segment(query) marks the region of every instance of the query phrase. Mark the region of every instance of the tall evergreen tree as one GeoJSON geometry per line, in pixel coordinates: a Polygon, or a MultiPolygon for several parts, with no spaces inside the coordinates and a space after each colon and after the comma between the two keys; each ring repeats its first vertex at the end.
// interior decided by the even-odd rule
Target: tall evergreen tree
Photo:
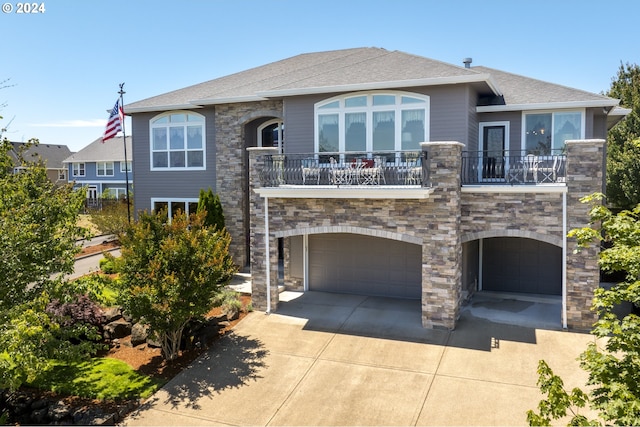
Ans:
{"type": "Polygon", "coordinates": [[[218,194],[214,194],[210,187],[206,192],[204,189],[200,189],[197,211],[199,213],[206,210],[205,225],[208,226],[215,226],[217,230],[221,230],[225,228],[225,220],[221,203],[218,194]]]}
{"type": "Polygon", "coordinates": [[[622,121],[609,131],[608,136],[607,179],[607,200],[610,205],[618,208],[631,209],[640,202],[640,68],[637,64],[621,63],[616,76],[612,81],[611,87],[606,94],[611,97],[620,99],[623,107],[632,109],[631,113],[622,121]]]}

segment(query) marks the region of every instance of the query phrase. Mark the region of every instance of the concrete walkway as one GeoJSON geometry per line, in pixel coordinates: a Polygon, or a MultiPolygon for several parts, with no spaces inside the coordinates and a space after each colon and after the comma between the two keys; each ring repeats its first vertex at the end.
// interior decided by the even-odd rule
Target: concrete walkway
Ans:
{"type": "Polygon", "coordinates": [[[541,396],[536,385],[538,360],[544,359],[562,376],[567,387],[583,386],[587,378],[575,359],[594,337],[584,334],[501,324],[474,317],[471,311],[464,311],[456,331],[426,330],[420,326],[420,302],[312,292],[301,294],[284,292],[277,313],[253,312],[237,325],[234,331],[156,394],[138,411],[127,418],[126,425],[492,425],[526,425],[526,410],[536,408],[541,396]]]}

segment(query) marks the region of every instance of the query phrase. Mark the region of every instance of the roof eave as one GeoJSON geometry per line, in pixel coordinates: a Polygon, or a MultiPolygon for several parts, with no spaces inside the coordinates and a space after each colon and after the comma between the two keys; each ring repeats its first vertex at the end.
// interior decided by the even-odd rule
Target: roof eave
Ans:
{"type": "Polygon", "coordinates": [[[185,104],[165,105],[147,107],[129,107],[125,105],[124,110],[125,114],[128,115],[132,113],[157,112],[161,112],[173,110],[185,110],[197,108],[201,108],[200,106],[190,103],[185,104]]]}
{"type": "Polygon", "coordinates": [[[259,97],[269,98],[340,92],[351,92],[369,90],[390,89],[406,87],[435,86],[440,85],[459,84],[484,82],[488,85],[495,95],[499,96],[502,94],[492,77],[488,74],[478,74],[476,75],[471,75],[431,78],[390,81],[373,82],[303,88],[279,89],[257,92],[259,97]]]}
{"type": "Polygon", "coordinates": [[[245,102],[255,102],[269,100],[266,98],[261,96],[253,95],[244,95],[246,96],[226,97],[204,99],[200,99],[191,101],[189,102],[193,105],[202,106],[210,105],[227,104],[245,102]]]}
{"type": "Polygon", "coordinates": [[[556,102],[521,104],[511,104],[501,105],[479,106],[476,107],[476,112],[480,113],[491,112],[522,111],[525,110],[542,110],[561,109],[580,108],[603,107],[615,107],[619,104],[619,100],[615,99],[603,99],[601,100],[577,101],[556,102]]]}

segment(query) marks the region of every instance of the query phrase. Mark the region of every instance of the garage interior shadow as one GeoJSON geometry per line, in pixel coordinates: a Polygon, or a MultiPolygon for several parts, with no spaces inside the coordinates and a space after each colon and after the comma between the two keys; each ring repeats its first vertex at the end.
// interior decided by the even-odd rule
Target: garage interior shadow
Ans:
{"type": "Polygon", "coordinates": [[[512,341],[536,344],[536,329],[561,330],[560,316],[561,302],[553,297],[524,300],[512,295],[493,295],[481,292],[476,294],[460,311],[460,317],[454,330],[422,328],[421,302],[417,300],[311,291],[303,292],[281,292],[277,311],[273,314],[306,319],[304,329],[309,330],[384,339],[453,346],[486,351],[491,351],[499,346],[500,341],[512,341]]]}

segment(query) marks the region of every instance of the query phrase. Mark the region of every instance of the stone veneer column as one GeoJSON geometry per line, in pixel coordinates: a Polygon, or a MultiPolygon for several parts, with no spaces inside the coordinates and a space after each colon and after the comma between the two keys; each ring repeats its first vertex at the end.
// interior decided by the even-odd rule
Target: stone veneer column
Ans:
{"type": "Polygon", "coordinates": [[[459,313],[462,279],[461,265],[462,251],[460,228],[461,183],[460,179],[462,143],[453,141],[431,142],[422,143],[422,149],[427,152],[427,163],[430,174],[429,179],[434,190],[430,197],[432,213],[422,219],[427,222],[424,226],[422,257],[422,323],[424,327],[454,329],[459,313]]]}
{"type": "MultiPolygon", "coordinates": [[[[579,199],[595,192],[603,192],[603,188],[605,164],[605,140],[595,139],[593,140],[574,140],[566,141],[566,159],[567,207],[567,231],[587,226],[589,221],[588,213],[590,205],[581,203],[579,199]]],[[[600,273],[598,262],[599,247],[596,243],[574,254],[576,243],[575,239],[567,239],[567,265],[566,272],[567,294],[567,325],[569,329],[584,330],[589,330],[596,319],[596,315],[590,309],[594,290],[599,287],[600,273]]]]}
{"type": "Polygon", "coordinates": [[[277,239],[273,237],[273,232],[268,236],[264,235],[266,231],[265,216],[265,199],[257,194],[254,190],[262,186],[259,175],[264,166],[266,155],[278,154],[278,148],[273,148],[252,147],[247,149],[249,156],[249,188],[250,220],[251,270],[252,305],[256,310],[267,311],[267,267],[270,271],[271,311],[276,310],[278,301],[278,260],[277,239]],[[270,251],[267,257],[265,244],[266,238],[270,239],[270,251]]]}

